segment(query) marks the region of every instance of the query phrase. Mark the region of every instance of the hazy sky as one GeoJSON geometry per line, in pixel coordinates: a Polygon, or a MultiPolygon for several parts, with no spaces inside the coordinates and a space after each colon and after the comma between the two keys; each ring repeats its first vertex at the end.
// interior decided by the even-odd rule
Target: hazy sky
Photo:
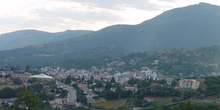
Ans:
{"type": "Polygon", "coordinates": [[[220,6],[220,0],[0,0],[0,34],[1,34],[18,30],[29,29],[33,29],[51,32],[55,32],[64,31],[68,29],[75,30],[98,30],[107,26],[118,24],[137,24],[149,19],[163,12],[177,7],[181,7],[189,5],[197,4],[200,2],[204,2],[209,3],[220,6]]]}

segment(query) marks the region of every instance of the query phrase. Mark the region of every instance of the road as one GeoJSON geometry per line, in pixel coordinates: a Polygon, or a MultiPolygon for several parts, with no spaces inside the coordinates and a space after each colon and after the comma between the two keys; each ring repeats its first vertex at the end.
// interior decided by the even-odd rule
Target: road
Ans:
{"type": "Polygon", "coordinates": [[[77,93],[75,89],[71,86],[66,84],[59,81],[56,81],[57,87],[66,88],[66,89],[68,92],[68,96],[67,97],[68,103],[65,103],[69,105],[74,105],[78,107],[78,106],[82,105],[76,101],[76,93],[77,93]]]}

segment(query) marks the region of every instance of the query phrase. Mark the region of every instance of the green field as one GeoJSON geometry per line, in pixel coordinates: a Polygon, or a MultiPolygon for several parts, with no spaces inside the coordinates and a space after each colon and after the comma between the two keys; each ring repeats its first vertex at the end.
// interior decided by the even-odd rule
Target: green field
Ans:
{"type": "Polygon", "coordinates": [[[103,102],[97,103],[93,103],[92,106],[96,108],[109,109],[118,109],[125,110],[126,109],[127,110],[132,108],[132,103],[133,99],[121,99],[119,100],[108,100],[103,102]]]}

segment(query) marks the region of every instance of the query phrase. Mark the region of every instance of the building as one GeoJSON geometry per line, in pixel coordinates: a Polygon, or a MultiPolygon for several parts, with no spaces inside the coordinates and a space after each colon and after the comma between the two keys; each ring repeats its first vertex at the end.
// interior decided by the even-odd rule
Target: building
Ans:
{"type": "Polygon", "coordinates": [[[126,91],[130,90],[135,92],[136,94],[137,90],[138,92],[137,85],[131,86],[127,85],[129,86],[125,86],[125,89],[126,91]]]}
{"type": "Polygon", "coordinates": [[[36,78],[38,80],[45,81],[49,81],[53,80],[53,77],[43,74],[40,74],[36,75],[30,76],[30,78],[36,78]]]}
{"type": "Polygon", "coordinates": [[[198,88],[202,82],[198,80],[194,79],[183,79],[179,81],[179,83],[178,87],[182,89],[198,89],[198,88]]]}
{"type": "Polygon", "coordinates": [[[154,89],[158,86],[162,86],[158,83],[151,83],[149,87],[152,89],[154,89]]]}
{"type": "Polygon", "coordinates": [[[30,79],[31,73],[25,72],[21,70],[16,70],[12,72],[11,75],[12,78],[18,78],[24,81],[25,82],[29,81],[27,80],[30,79]]]}
{"type": "Polygon", "coordinates": [[[104,91],[104,88],[94,88],[95,92],[100,92],[104,91]]]}
{"type": "Polygon", "coordinates": [[[151,102],[155,101],[154,100],[153,98],[144,97],[144,101],[151,102]]]}

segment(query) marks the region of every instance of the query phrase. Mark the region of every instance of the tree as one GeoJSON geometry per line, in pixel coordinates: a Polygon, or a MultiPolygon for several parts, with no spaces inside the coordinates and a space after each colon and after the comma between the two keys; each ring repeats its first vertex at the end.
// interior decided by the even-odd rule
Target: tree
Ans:
{"type": "Polygon", "coordinates": [[[166,84],[167,83],[165,79],[161,80],[160,79],[159,84],[166,84]]]}
{"type": "Polygon", "coordinates": [[[23,85],[20,92],[17,94],[17,102],[22,103],[26,105],[27,105],[28,109],[29,110],[37,110],[38,104],[39,100],[38,102],[39,99],[36,94],[33,93],[33,89],[31,88],[28,90],[26,86],[23,84],[23,85]]]}
{"type": "Polygon", "coordinates": [[[19,85],[21,85],[23,82],[21,79],[17,78],[13,78],[13,83],[19,85]]]}
{"type": "Polygon", "coordinates": [[[183,104],[183,108],[180,110],[194,110],[195,106],[192,104],[190,103],[192,102],[188,102],[183,104]]]}
{"type": "Polygon", "coordinates": [[[16,96],[16,91],[14,89],[7,87],[3,88],[0,92],[0,98],[11,98],[16,96]]]}
{"type": "Polygon", "coordinates": [[[2,107],[6,107],[6,103],[3,101],[1,104],[2,107]]]}
{"type": "Polygon", "coordinates": [[[38,91],[39,92],[43,90],[44,85],[42,84],[34,84],[30,86],[27,88],[31,88],[35,91],[34,92],[38,91]]]}
{"type": "Polygon", "coordinates": [[[84,76],[84,74],[81,80],[83,83],[85,79],[84,76]]]}
{"type": "Polygon", "coordinates": [[[71,76],[70,75],[66,78],[65,82],[66,84],[70,84],[71,82],[71,76]]]}
{"type": "Polygon", "coordinates": [[[91,81],[95,81],[94,80],[93,74],[90,78],[91,81]]]}
{"type": "Polygon", "coordinates": [[[26,65],[25,70],[27,72],[31,71],[30,70],[30,65],[26,65]]]}
{"type": "Polygon", "coordinates": [[[81,102],[81,103],[86,105],[87,103],[87,99],[82,90],[81,89],[77,89],[77,95],[76,93],[77,98],[77,102],[81,102]]]}
{"type": "Polygon", "coordinates": [[[111,83],[116,83],[115,78],[113,76],[110,82],[111,83]]]}
{"type": "Polygon", "coordinates": [[[28,83],[35,83],[37,80],[37,78],[32,78],[28,80],[28,83]]]}
{"type": "Polygon", "coordinates": [[[8,74],[4,77],[7,78],[11,77],[11,74],[8,74]]]}
{"type": "Polygon", "coordinates": [[[68,91],[64,90],[62,90],[60,96],[62,98],[66,97],[68,95],[68,91]]]}
{"type": "Polygon", "coordinates": [[[173,87],[177,85],[177,81],[173,80],[171,84],[173,87]]]}

